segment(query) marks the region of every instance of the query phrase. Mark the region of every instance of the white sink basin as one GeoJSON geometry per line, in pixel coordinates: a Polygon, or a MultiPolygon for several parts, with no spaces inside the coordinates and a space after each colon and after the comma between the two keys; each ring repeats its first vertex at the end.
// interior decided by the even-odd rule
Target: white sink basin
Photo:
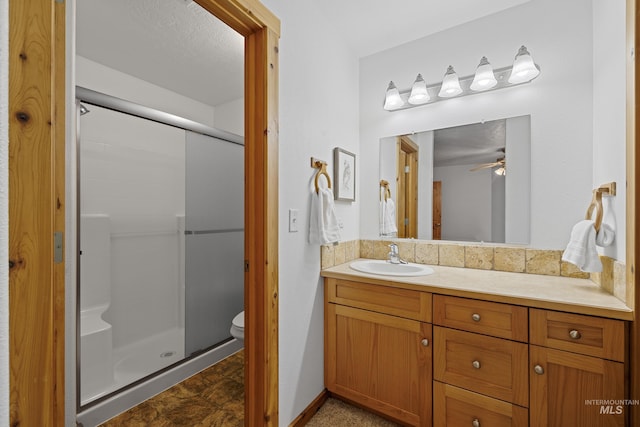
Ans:
{"type": "Polygon", "coordinates": [[[434,270],[426,265],[410,263],[406,264],[392,264],[385,260],[364,260],[360,261],[356,261],[350,264],[350,268],[365,273],[392,276],[420,276],[432,274],[434,270]]]}

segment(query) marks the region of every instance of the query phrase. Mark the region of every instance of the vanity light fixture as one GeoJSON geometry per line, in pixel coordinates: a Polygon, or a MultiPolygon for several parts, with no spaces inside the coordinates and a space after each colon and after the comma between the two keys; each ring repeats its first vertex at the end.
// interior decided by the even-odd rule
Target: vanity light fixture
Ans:
{"type": "Polygon", "coordinates": [[[426,85],[420,73],[418,75],[410,90],[399,91],[393,82],[389,83],[383,108],[388,111],[400,110],[445,100],[454,97],[460,97],[505,88],[530,82],[540,74],[540,68],[533,60],[527,49],[524,45],[519,49],[512,66],[502,68],[494,70],[486,57],[482,57],[474,75],[458,78],[453,66],[449,65],[441,84],[426,85]]]}
{"type": "Polygon", "coordinates": [[[443,80],[438,96],[446,98],[457,96],[463,92],[457,75],[454,70],[453,66],[449,65],[445,74],[443,80]]]}

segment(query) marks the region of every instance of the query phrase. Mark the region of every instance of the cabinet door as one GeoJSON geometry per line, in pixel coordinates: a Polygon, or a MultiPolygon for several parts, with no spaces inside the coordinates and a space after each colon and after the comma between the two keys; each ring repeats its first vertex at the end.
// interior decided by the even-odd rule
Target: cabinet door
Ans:
{"type": "Polygon", "coordinates": [[[573,353],[530,345],[530,418],[532,427],[555,427],[578,426],[585,427],[608,426],[624,426],[626,414],[629,408],[618,404],[624,397],[624,365],[621,363],[573,353]]]}
{"type": "Polygon", "coordinates": [[[325,349],[325,381],[327,389],[333,393],[366,406],[372,410],[388,416],[408,425],[419,426],[430,426],[432,406],[431,337],[431,325],[417,321],[334,304],[327,304],[326,314],[325,349]]]}

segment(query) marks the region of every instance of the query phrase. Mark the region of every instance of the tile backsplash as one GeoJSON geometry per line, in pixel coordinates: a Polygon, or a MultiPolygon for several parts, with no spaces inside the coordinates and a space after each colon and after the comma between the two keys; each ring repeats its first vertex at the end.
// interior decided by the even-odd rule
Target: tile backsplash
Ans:
{"type": "Polygon", "coordinates": [[[601,273],[583,273],[574,265],[561,260],[562,250],[545,250],[521,247],[497,246],[444,242],[422,241],[353,240],[333,245],[321,246],[321,267],[324,269],[359,258],[386,259],[389,251],[388,245],[395,242],[398,246],[400,257],[406,261],[423,264],[534,274],[590,279],[622,301],[626,301],[626,271],[625,264],[602,255],[603,269],[601,273]]]}

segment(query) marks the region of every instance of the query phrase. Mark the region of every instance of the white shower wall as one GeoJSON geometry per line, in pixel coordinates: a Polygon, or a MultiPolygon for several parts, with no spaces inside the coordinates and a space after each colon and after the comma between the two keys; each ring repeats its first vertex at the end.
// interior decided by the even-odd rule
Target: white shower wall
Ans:
{"type": "Polygon", "coordinates": [[[180,235],[178,231],[178,217],[184,215],[185,197],[185,134],[182,130],[97,107],[88,105],[90,113],[81,118],[81,194],[80,201],[82,214],[107,214],[111,220],[111,304],[104,317],[113,327],[114,348],[122,347],[147,337],[179,326],[181,322],[179,305],[180,297],[180,235]]]}

